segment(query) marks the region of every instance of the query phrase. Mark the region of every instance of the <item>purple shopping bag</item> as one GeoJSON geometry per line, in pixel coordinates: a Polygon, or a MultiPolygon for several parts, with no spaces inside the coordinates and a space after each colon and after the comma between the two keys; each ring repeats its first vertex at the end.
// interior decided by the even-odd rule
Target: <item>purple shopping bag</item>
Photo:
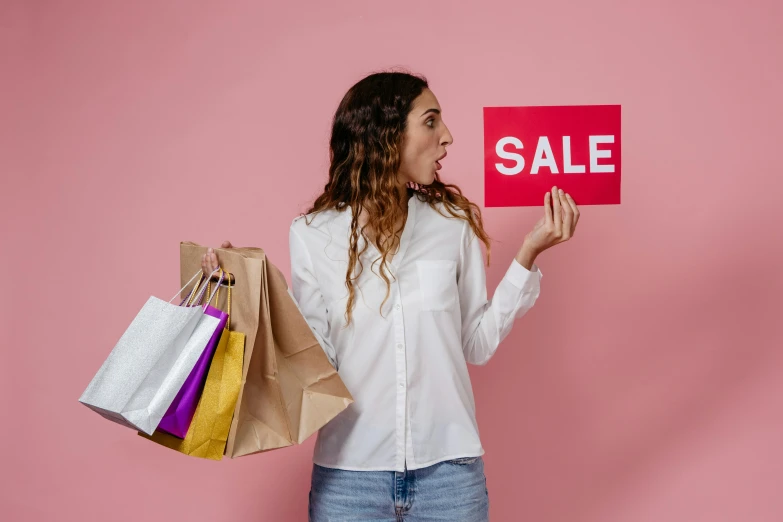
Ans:
{"type": "MultiPolygon", "coordinates": [[[[218,318],[219,322],[217,327],[202,353],[196,364],[160,422],[157,429],[184,439],[193,417],[204,386],[209,367],[216,348],[227,322],[228,314],[220,309],[207,305],[205,314],[218,318]]],[[[216,291],[222,282],[223,276],[221,272],[221,281],[217,284],[216,291]]]]}

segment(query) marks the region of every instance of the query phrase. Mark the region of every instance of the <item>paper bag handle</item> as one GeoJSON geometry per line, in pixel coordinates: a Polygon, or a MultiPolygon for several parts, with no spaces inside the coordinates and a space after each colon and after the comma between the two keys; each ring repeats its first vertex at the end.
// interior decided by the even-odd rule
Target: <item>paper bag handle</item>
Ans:
{"type": "MultiPolygon", "coordinates": [[[[201,276],[197,285],[195,285],[189,297],[182,301],[181,305],[186,301],[192,302],[191,301],[197,288],[200,286],[201,280],[203,277],[203,272],[204,271],[200,270],[167,302],[171,303],[177,296],[181,294],[183,290],[189,286],[197,277],[201,276]]],[[[220,268],[217,269],[210,274],[210,279],[220,268]]],[[[200,294],[204,294],[203,293],[206,287],[205,285],[201,290],[200,294]]]]}
{"type": "MultiPolygon", "coordinates": [[[[201,274],[203,278],[203,272],[204,271],[200,270],[172,297],[168,302],[171,303],[175,297],[176,297],[181,294],[182,291],[186,288],[201,274]]],[[[196,289],[199,285],[201,281],[199,278],[199,281],[197,285],[196,285],[191,293],[191,296],[196,289]]],[[[184,299],[183,302],[184,304],[184,299]]]]}
{"type": "MultiPolygon", "coordinates": [[[[207,294],[214,295],[215,296],[214,303],[214,307],[217,308],[219,307],[220,293],[220,287],[223,285],[220,283],[218,283],[217,288],[217,293],[213,294],[211,288],[212,282],[210,279],[207,284],[207,294]]],[[[221,278],[225,275],[221,268],[221,278]]],[[[207,303],[208,304],[212,302],[211,298],[207,303]]],[[[225,274],[229,274],[226,271],[225,274]]]]}
{"type": "MultiPolygon", "coordinates": [[[[230,330],[231,308],[231,298],[232,280],[230,273],[226,272],[229,276],[226,280],[228,290],[227,291],[227,320],[226,329],[230,330]]],[[[218,288],[217,295],[215,302],[215,307],[219,307],[219,292],[221,284],[218,284],[218,288]]],[[[212,282],[208,283],[208,288],[207,292],[210,292],[211,284],[212,282]]]]}
{"type": "Polygon", "coordinates": [[[200,304],[204,297],[204,293],[210,286],[209,282],[212,276],[215,272],[220,271],[220,276],[217,287],[215,289],[209,296],[206,302],[202,306],[205,312],[207,307],[214,297],[216,292],[219,291],[220,285],[222,284],[225,272],[219,267],[214,271],[213,271],[209,278],[206,279],[207,284],[204,285],[199,293],[197,301],[193,301],[200,304]]]}
{"type": "Polygon", "coordinates": [[[231,292],[232,284],[231,286],[232,281],[230,278],[228,281],[227,308],[227,324],[226,328],[230,331],[231,308],[231,292]]]}
{"type": "Polygon", "coordinates": [[[203,280],[203,273],[202,273],[190,293],[186,298],[181,301],[180,306],[186,305],[187,306],[191,306],[203,280]]]}

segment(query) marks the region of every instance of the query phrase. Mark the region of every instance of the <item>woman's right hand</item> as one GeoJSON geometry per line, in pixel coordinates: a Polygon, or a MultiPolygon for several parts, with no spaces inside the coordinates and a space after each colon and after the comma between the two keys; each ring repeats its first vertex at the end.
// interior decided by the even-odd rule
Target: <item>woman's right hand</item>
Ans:
{"type": "MultiPolygon", "coordinates": [[[[204,275],[208,278],[219,266],[219,261],[217,256],[212,248],[209,248],[206,254],[202,255],[202,262],[201,264],[204,275]]],[[[221,246],[221,248],[226,249],[233,248],[232,244],[228,241],[225,241],[221,246]]]]}

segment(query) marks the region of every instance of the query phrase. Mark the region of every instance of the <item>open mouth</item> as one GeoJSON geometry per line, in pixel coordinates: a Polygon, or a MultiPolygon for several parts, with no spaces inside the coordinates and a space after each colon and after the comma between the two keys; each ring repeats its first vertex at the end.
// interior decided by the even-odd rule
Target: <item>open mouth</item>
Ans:
{"type": "Polygon", "coordinates": [[[442,167],[440,160],[442,160],[447,156],[447,152],[444,152],[444,153],[439,159],[435,161],[436,170],[440,170],[442,167]]]}

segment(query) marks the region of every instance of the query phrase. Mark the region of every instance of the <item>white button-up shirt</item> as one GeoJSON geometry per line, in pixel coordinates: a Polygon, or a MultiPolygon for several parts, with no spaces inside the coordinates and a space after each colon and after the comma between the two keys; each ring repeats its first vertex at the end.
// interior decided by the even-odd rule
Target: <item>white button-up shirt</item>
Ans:
{"type": "MultiPolygon", "coordinates": [[[[386,283],[379,277],[380,253],[371,241],[362,257],[364,268],[355,285],[355,303],[351,326],[344,327],[348,291],[345,285],[352,209],[330,210],[294,218],[290,230],[292,295],[355,402],[319,430],[313,461],[321,466],[351,470],[390,470],[419,469],[445,460],[483,455],[467,363],[483,365],[492,357],[501,341],[509,334],[514,321],[533,306],[539,294],[541,273],[535,264],[530,272],[514,259],[490,301],[487,297],[485,266],[479,240],[466,220],[444,217],[415,195],[408,200],[408,214],[397,252],[390,260],[391,289],[381,314],[379,310],[387,292],[386,283]]],[[[359,251],[366,241],[360,236],[359,251]]]]}

